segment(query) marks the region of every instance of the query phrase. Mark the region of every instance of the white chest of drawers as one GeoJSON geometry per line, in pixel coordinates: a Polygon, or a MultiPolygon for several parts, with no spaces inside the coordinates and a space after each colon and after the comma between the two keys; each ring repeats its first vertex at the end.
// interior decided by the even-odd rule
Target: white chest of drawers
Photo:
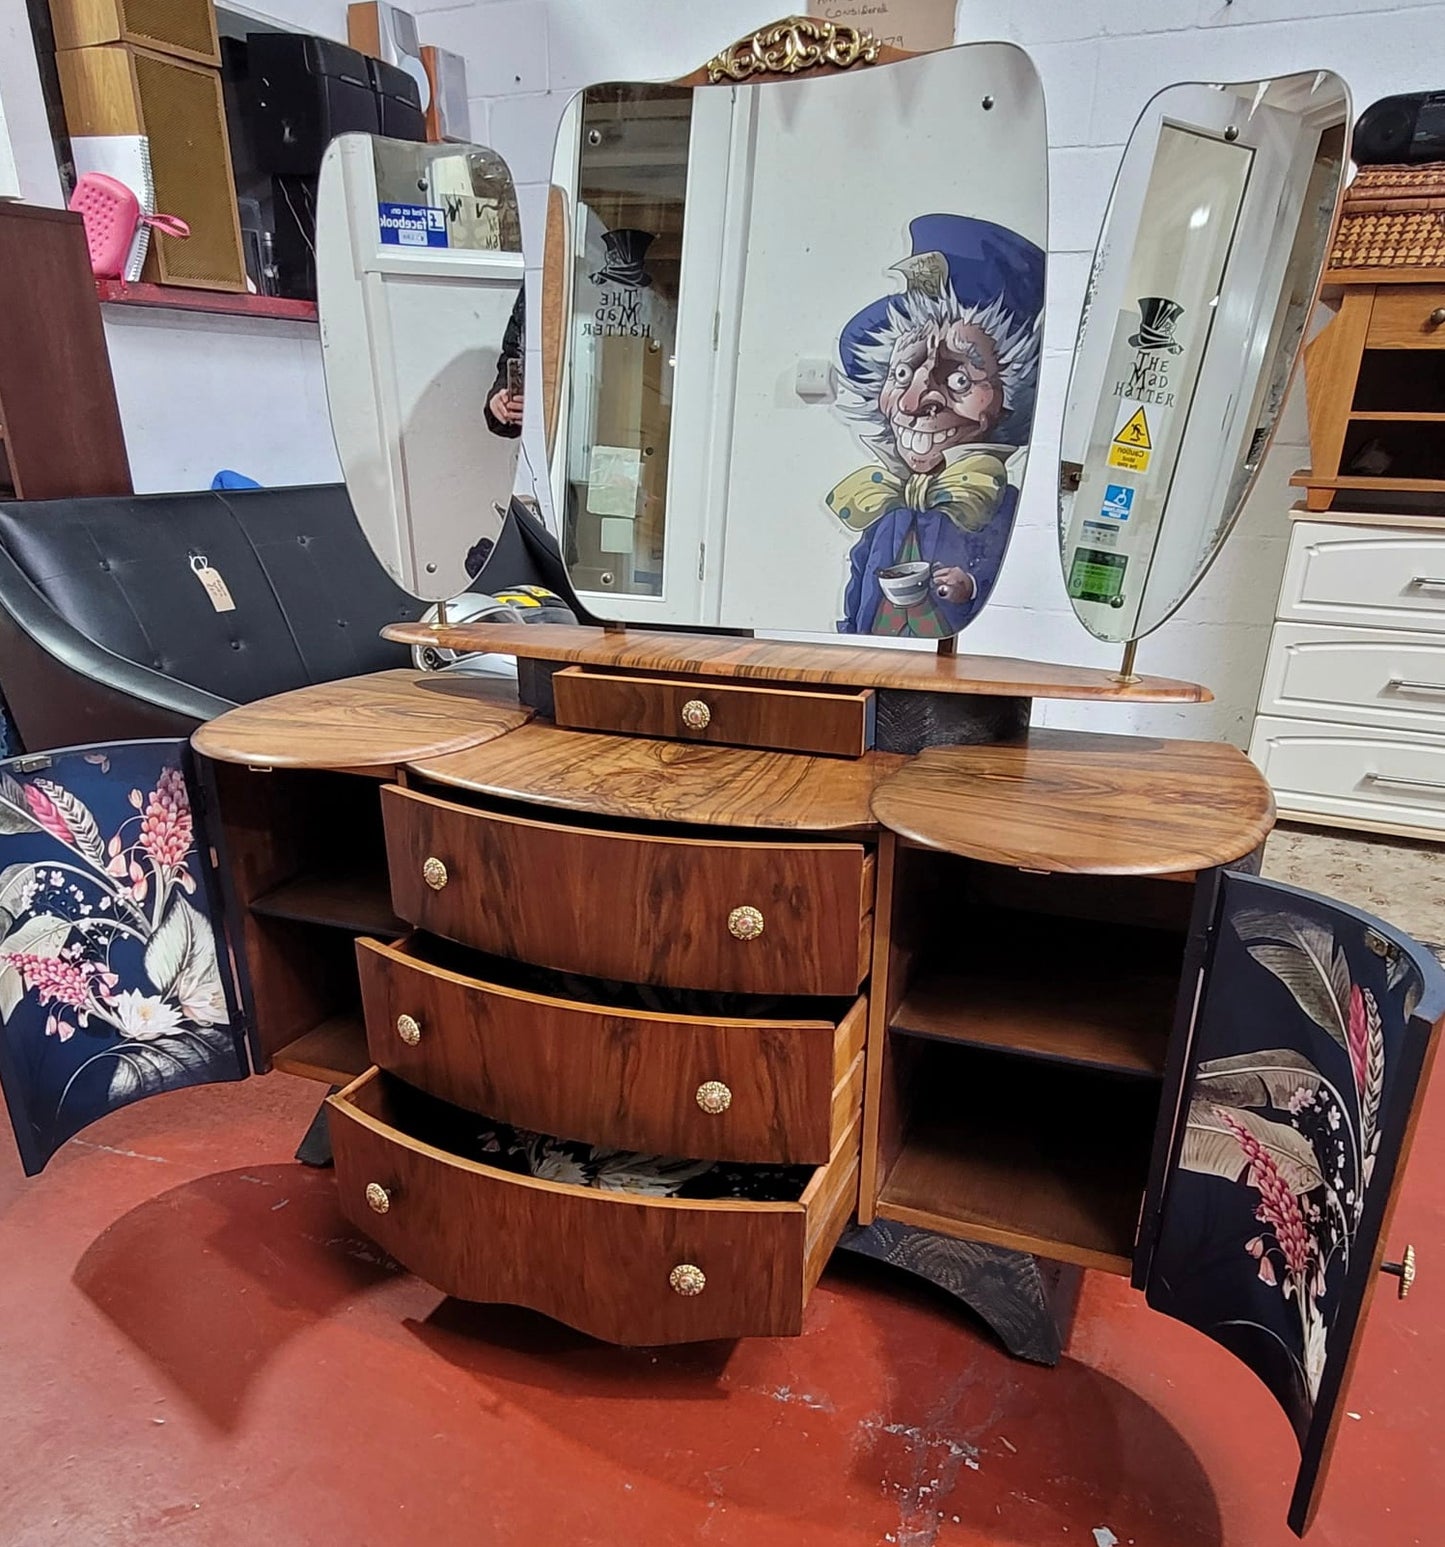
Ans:
{"type": "Polygon", "coordinates": [[[1295,521],[1249,753],[1274,788],[1280,816],[1422,837],[1445,836],[1445,518],[1335,516],[1330,521],[1295,521]]]}

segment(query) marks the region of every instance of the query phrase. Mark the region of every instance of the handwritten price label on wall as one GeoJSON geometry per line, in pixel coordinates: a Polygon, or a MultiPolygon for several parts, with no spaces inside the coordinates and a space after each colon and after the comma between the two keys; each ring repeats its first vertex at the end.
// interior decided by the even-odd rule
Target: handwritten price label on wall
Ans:
{"type": "Polygon", "coordinates": [[[810,0],[809,14],[871,32],[882,42],[911,51],[920,52],[949,47],[954,41],[955,0],[810,0]]]}

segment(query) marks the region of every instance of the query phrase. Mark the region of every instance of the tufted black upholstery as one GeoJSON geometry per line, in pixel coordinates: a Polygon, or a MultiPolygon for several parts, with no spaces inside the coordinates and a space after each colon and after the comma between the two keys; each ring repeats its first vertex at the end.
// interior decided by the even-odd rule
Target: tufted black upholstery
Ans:
{"type": "Polygon", "coordinates": [[[229,706],[317,682],[410,663],[408,650],[378,637],[384,623],[420,616],[421,605],[401,591],[380,568],[357,525],[343,485],[0,504],[0,683],[27,750],[134,736],[182,733],[229,706]],[[223,578],[235,609],[217,613],[192,567],[201,557],[223,578]]]}

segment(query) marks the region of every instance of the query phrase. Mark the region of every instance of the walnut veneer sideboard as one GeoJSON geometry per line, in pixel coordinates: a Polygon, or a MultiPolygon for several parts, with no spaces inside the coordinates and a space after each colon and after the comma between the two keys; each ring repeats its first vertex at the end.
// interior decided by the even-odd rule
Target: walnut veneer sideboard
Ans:
{"type": "MultiPolygon", "coordinates": [[[[403,1264],[448,1294],[529,1306],[603,1339],[636,1344],[800,1333],[811,1289],[840,1245],[929,1277],[975,1308],[1018,1355],[1058,1360],[1082,1269],[1125,1275],[1155,1308],[1204,1330],[1259,1373],[1293,1421],[1304,1455],[1290,1520],[1308,1523],[1341,1407],[1344,1377],[1380,1267],[1410,1275],[1413,1261],[1383,1262],[1390,1210],[1445,1002],[1445,980],[1428,953],[1375,919],[1252,874],[1274,815],[1267,784],[1232,746],[1029,729],[1032,696],[1199,701],[1195,685],[1004,660],[703,636],[487,625],[428,631],[447,648],[515,652],[520,679],[396,672],[303,690],[229,712],[195,733],[195,836],[213,851],[253,1064],[325,1081],[339,1198],[344,1213],[403,1264]],[[1355,1181],[1348,1209],[1310,1166],[1329,1100],[1345,1106],[1355,1181]]],[[[220,1062],[194,1080],[246,1073],[220,1062]]]]}

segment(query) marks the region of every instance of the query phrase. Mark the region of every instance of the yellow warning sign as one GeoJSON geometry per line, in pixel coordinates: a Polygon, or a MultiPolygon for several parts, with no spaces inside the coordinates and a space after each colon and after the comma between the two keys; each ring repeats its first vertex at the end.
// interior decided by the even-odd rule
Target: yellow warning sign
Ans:
{"type": "Polygon", "coordinates": [[[1108,453],[1107,461],[1110,466],[1136,472],[1147,471],[1152,450],[1152,442],[1144,407],[1125,403],[1126,416],[1124,423],[1117,429],[1108,453]],[[1133,413],[1126,412],[1132,405],[1133,413]]]}

